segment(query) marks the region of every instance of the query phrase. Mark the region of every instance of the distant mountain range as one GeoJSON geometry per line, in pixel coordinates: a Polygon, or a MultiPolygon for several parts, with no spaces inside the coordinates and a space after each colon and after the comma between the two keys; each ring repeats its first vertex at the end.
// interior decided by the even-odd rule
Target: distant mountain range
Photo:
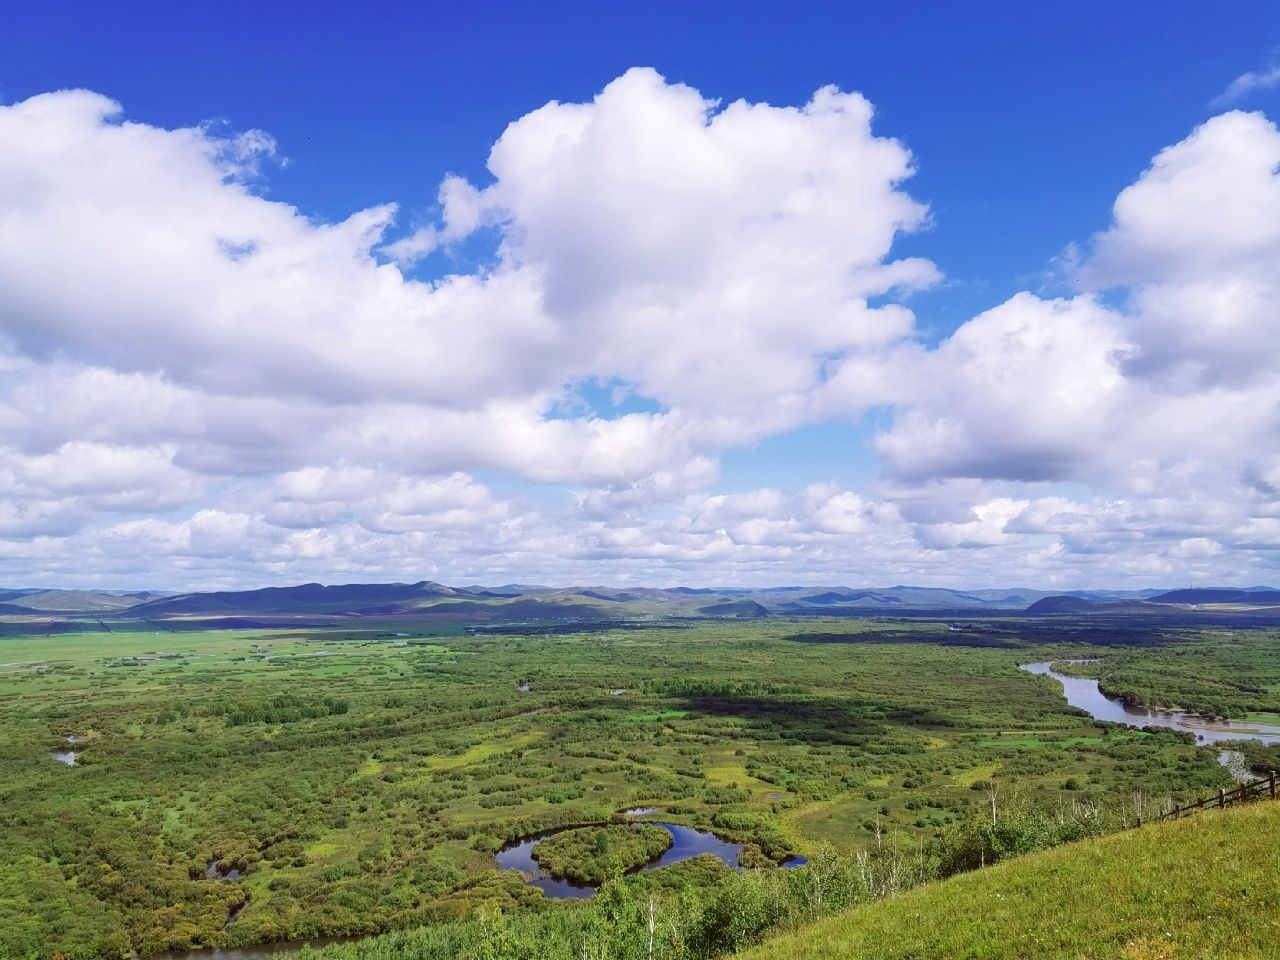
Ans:
{"type": "Polygon", "coordinates": [[[1089,597],[1072,594],[1055,595],[1044,597],[1030,605],[1026,612],[1031,615],[1061,615],[1147,613],[1175,613],[1190,610],[1209,610],[1223,612],[1233,610],[1256,611],[1269,608],[1280,608],[1280,590],[1268,587],[1244,588],[1188,588],[1157,593],[1143,598],[1089,597]]]}
{"type": "Polygon", "coordinates": [[[13,612],[70,613],[113,612],[131,608],[166,595],[153,591],[100,591],[29,588],[25,589],[0,589],[0,604],[5,608],[13,608],[13,612]]]}
{"type": "Polygon", "coordinates": [[[243,621],[240,625],[288,623],[302,616],[325,623],[352,619],[408,616],[446,622],[593,620],[664,617],[859,616],[959,612],[968,614],[1025,612],[1030,615],[1161,612],[1191,608],[1254,609],[1280,606],[1280,590],[1268,587],[1124,591],[1077,591],[1062,593],[1025,588],[958,590],[900,585],[874,589],[842,587],[700,588],[680,586],[668,588],[586,586],[564,587],[521,585],[452,587],[431,582],[327,585],[316,583],[249,590],[166,594],[154,591],[107,591],[27,589],[0,589],[0,617],[59,617],[139,621],[243,621]]]}

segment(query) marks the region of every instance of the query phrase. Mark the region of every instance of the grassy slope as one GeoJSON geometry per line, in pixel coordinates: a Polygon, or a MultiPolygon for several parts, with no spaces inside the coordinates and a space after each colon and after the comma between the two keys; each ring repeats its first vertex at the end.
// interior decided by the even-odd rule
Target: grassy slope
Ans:
{"type": "Polygon", "coordinates": [[[1070,845],[965,875],[862,908],[772,940],[742,955],[750,960],[925,960],[1059,958],[1124,958],[1150,960],[1275,958],[1280,950],[1280,804],[1266,803],[1070,845]]]}

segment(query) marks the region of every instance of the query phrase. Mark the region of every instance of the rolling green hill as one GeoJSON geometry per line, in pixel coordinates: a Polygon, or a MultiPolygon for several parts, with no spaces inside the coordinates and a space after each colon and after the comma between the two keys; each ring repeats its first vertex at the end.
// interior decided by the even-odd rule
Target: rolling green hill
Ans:
{"type": "Polygon", "coordinates": [[[1280,957],[1280,804],[1265,803],[1130,831],[1030,855],[874,903],[777,938],[739,955],[744,960],[1025,960],[1081,960],[1085,958],[1137,960],[1244,960],[1280,957]]]}

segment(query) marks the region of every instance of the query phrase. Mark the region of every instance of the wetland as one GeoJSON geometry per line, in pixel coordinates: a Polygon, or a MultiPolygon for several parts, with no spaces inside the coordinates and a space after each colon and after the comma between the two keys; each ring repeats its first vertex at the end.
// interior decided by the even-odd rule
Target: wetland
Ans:
{"type": "MultiPolygon", "coordinates": [[[[994,644],[970,621],[960,639],[944,620],[884,623],[847,617],[803,625],[841,642],[796,643],[797,624],[784,618],[680,622],[663,628],[470,632],[408,621],[367,633],[319,629],[72,632],[0,637],[0,954],[25,959],[57,950],[73,960],[172,956],[191,949],[258,950],[264,945],[434,927],[495,910],[514,917],[577,908],[602,876],[683,896],[719,889],[734,876],[806,874],[774,868],[826,855],[853,856],[895,836],[911,849],[955,834],[985,808],[990,787],[1048,809],[1082,800],[1127,802],[1134,791],[1185,800],[1231,782],[1214,745],[1175,732],[1101,722],[1072,708],[1055,679],[1030,675],[1019,665],[1101,657],[1094,682],[1136,680],[1146,701],[1181,707],[1215,700],[1257,731],[1278,708],[1280,647],[1272,630],[1184,631],[1138,647],[1081,644],[1087,624],[1021,642],[993,623],[994,644]],[[586,825],[624,832],[584,834],[534,858],[537,841],[586,825]],[[632,829],[664,845],[629,849],[632,829]],[[52,753],[76,753],[74,766],[51,760],[52,753]]],[[[1250,766],[1268,759],[1253,749],[1242,754],[1250,766]]]]}

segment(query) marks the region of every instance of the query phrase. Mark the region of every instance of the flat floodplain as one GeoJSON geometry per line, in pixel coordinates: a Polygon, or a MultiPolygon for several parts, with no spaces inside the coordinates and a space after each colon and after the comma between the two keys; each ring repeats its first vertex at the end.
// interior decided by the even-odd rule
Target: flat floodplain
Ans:
{"type": "MultiPolygon", "coordinates": [[[[472,636],[456,629],[423,630],[409,622],[367,630],[104,631],[0,637],[0,955],[51,946],[75,957],[335,935],[369,933],[469,914],[482,904],[535,906],[542,897],[517,874],[498,874],[492,855],[508,841],[559,826],[602,823],[630,808],[655,808],[663,820],[695,826],[747,845],[753,863],[777,862],[827,843],[846,853],[864,847],[882,830],[929,836],[979,808],[991,780],[1041,801],[1062,802],[1104,794],[1197,795],[1226,781],[1215,753],[1175,736],[1100,725],[1067,706],[1056,683],[1018,670],[1029,659],[1081,655],[1079,645],[946,645],[946,624],[914,624],[894,642],[875,642],[875,625],[858,621],[693,621],[661,629],[472,636]],[[52,758],[71,741],[77,756],[73,767],[52,758]]],[[[1242,637],[1240,663],[1269,664],[1274,639],[1242,637]]],[[[668,868],[674,884],[696,884],[708,866],[688,863],[668,868]]],[[[1156,651],[1124,652],[1124,670],[1133,671],[1156,651]]]]}

